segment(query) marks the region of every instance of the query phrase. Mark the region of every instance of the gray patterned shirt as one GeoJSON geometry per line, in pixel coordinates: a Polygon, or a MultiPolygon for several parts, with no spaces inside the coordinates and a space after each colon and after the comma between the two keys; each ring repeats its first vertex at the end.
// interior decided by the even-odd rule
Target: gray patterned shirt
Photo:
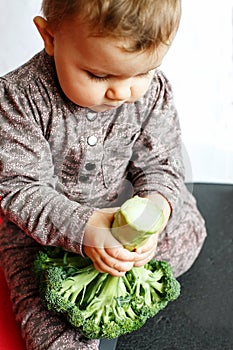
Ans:
{"type": "Polygon", "coordinates": [[[82,254],[82,242],[85,226],[94,209],[119,205],[129,196],[157,191],[166,197],[174,211],[184,180],[184,171],[181,154],[180,128],[169,82],[158,69],[146,94],[136,102],[125,104],[115,110],[98,113],[74,104],[63,93],[58,82],[53,59],[42,51],[23,66],[0,79],[0,194],[2,198],[1,205],[3,213],[20,228],[41,244],[52,245],[60,245],[71,251],[82,254]]]}

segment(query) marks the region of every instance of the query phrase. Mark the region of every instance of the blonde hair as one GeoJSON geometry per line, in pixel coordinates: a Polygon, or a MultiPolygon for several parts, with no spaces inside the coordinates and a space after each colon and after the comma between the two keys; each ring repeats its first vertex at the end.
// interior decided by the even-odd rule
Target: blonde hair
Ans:
{"type": "Polygon", "coordinates": [[[129,51],[139,51],[157,48],[161,44],[168,44],[178,28],[180,20],[181,10],[180,0],[43,0],[42,7],[43,14],[51,26],[57,28],[64,20],[68,20],[78,16],[83,21],[88,24],[94,35],[99,36],[107,36],[119,38],[130,38],[131,46],[126,49],[129,51]]]}

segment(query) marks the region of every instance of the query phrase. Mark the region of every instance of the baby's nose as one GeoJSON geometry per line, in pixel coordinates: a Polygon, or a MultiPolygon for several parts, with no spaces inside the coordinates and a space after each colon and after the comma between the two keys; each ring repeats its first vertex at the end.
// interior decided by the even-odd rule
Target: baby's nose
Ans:
{"type": "Polygon", "coordinates": [[[120,85],[112,86],[107,90],[106,95],[107,98],[113,100],[125,101],[128,100],[131,96],[131,89],[130,85],[126,84],[118,84],[120,85]]]}

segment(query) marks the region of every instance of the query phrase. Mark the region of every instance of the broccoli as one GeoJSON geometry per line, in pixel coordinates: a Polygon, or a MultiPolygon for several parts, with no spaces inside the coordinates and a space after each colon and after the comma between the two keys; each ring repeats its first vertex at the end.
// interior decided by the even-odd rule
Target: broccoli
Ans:
{"type": "Polygon", "coordinates": [[[78,328],[86,337],[91,339],[102,338],[115,338],[119,336],[136,330],[143,326],[147,319],[154,316],[167,305],[169,301],[175,300],[180,295],[180,284],[173,276],[171,267],[166,261],[156,261],[152,260],[143,267],[134,267],[122,277],[115,277],[105,273],[101,273],[95,269],[90,259],[81,257],[73,253],[67,252],[62,249],[51,248],[44,251],[40,251],[37,256],[34,263],[34,272],[39,283],[40,292],[43,303],[49,309],[63,315],[73,326],[78,328]]]}
{"type": "MultiPolygon", "coordinates": [[[[42,301],[47,308],[64,316],[73,326],[78,328],[89,339],[102,338],[115,338],[119,336],[136,330],[143,326],[148,318],[155,316],[158,312],[167,306],[168,302],[176,299],[180,293],[180,284],[174,277],[170,265],[164,261],[156,261],[152,260],[142,267],[134,267],[122,277],[116,277],[97,271],[89,258],[84,258],[76,254],[67,252],[61,248],[49,247],[39,252],[34,263],[34,273],[39,286],[42,301]]],[[[112,233],[122,244],[127,250],[132,250],[144,243],[150,235],[158,232],[164,220],[163,213],[153,202],[148,199],[135,196],[124,203],[116,214],[112,227],[112,233]]]]}
{"type": "Polygon", "coordinates": [[[156,261],[152,260],[144,266],[131,269],[127,274],[128,278],[134,286],[132,292],[134,296],[134,308],[140,312],[145,312],[148,317],[152,317],[158,313],[161,310],[167,306],[168,302],[177,299],[180,294],[180,285],[178,281],[174,278],[172,270],[170,266],[167,262],[163,261],[156,261]]]}
{"type": "Polygon", "coordinates": [[[164,219],[163,211],[155,204],[149,199],[137,196],[135,196],[125,202],[115,214],[114,221],[112,225],[112,233],[115,238],[127,249],[131,251],[140,246],[144,244],[150,235],[157,233],[163,223],[164,219]]]}
{"type": "Polygon", "coordinates": [[[40,250],[36,256],[36,260],[38,260],[35,264],[34,268],[38,268],[39,271],[43,270],[48,268],[48,266],[65,266],[69,267],[70,266],[83,267],[89,265],[90,265],[91,261],[89,258],[84,258],[74,253],[64,251],[63,248],[57,247],[51,247],[47,246],[49,247],[43,247],[43,250],[40,250]]]}

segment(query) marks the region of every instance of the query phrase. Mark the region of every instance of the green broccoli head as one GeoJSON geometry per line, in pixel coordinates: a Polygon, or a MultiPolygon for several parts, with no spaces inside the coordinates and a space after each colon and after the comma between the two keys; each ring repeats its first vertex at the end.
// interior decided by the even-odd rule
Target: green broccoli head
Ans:
{"type": "Polygon", "coordinates": [[[87,337],[91,339],[100,338],[115,338],[122,335],[136,330],[143,326],[148,318],[153,317],[161,310],[167,306],[168,302],[176,299],[180,293],[180,286],[178,281],[174,277],[170,265],[163,261],[151,261],[143,267],[136,267],[129,271],[122,277],[114,277],[106,273],[101,273],[95,269],[93,265],[90,261],[80,257],[77,259],[73,253],[63,252],[63,254],[60,249],[55,252],[40,252],[35,260],[34,274],[36,274],[42,300],[49,310],[52,310],[66,317],[71,324],[76,327],[87,337]]]}

